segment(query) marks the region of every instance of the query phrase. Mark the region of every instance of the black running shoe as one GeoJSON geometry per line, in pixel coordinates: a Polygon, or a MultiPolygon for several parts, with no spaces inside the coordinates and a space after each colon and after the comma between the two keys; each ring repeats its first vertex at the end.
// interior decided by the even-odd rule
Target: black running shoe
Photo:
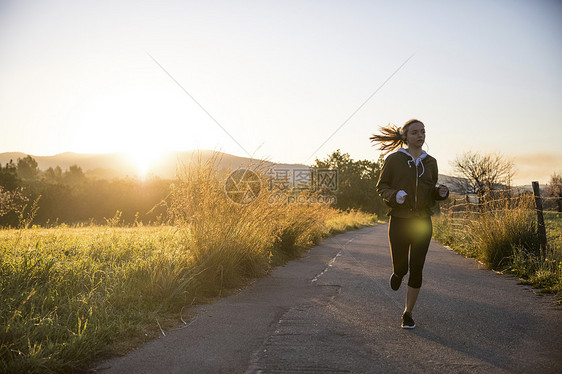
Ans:
{"type": "Polygon", "coordinates": [[[416,327],[416,325],[410,313],[408,312],[404,312],[402,316],[402,322],[401,327],[405,329],[412,329],[416,327]]]}
{"type": "Polygon", "coordinates": [[[390,278],[390,285],[392,289],[392,290],[397,291],[400,287],[402,282],[402,278],[397,276],[393,273],[390,278]]]}

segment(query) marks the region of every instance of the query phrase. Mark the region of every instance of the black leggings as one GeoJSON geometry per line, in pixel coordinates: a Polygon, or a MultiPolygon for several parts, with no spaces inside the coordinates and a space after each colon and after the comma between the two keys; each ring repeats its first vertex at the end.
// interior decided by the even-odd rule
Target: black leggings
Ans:
{"type": "Polygon", "coordinates": [[[409,266],[410,274],[408,282],[408,286],[415,288],[420,288],[422,283],[422,272],[426,256],[432,235],[432,222],[430,217],[422,218],[403,218],[391,216],[389,226],[389,240],[394,274],[401,278],[405,276],[408,271],[408,254],[410,254],[409,266]]]}

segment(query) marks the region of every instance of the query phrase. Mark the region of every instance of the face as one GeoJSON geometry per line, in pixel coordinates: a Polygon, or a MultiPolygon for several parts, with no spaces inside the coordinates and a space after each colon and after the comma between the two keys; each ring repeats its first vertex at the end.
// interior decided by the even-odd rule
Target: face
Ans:
{"type": "Polygon", "coordinates": [[[423,124],[417,122],[408,126],[407,133],[406,131],[407,142],[408,146],[412,147],[421,148],[425,141],[425,129],[423,124]]]}

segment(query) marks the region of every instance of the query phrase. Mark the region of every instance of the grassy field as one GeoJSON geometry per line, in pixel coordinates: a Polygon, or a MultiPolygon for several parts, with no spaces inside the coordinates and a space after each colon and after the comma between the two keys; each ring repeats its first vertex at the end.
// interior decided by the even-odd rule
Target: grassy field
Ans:
{"type": "Polygon", "coordinates": [[[154,338],[167,329],[188,322],[190,315],[189,306],[232,293],[252,279],[268,273],[272,267],[297,257],[305,250],[330,235],[376,223],[376,217],[358,212],[340,212],[322,204],[272,204],[269,199],[271,191],[266,191],[250,204],[235,204],[224,193],[224,183],[212,167],[198,166],[181,177],[174,184],[167,204],[170,217],[169,225],[153,226],[119,227],[119,214],[105,226],[97,226],[40,228],[0,230],[0,372],[50,373],[55,372],[75,372],[86,368],[95,360],[111,355],[122,353],[146,340],[154,338]]]}
{"type": "Polygon", "coordinates": [[[514,202],[502,202],[491,209],[484,209],[484,211],[455,211],[451,209],[444,209],[442,214],[434,220],[435,238],[466,256],[475,258],[486,264],[493,269],[518,276],[523,284],[528,284],[546,293],[552,293],[557,295],[558,304],[562,304],[562,214],[555,212],[545,212],[544,216],[547,235],[548,249],[541,251],[539,247],[537,232],[537,218],[532,198],[521,198],[514,202]]]}
{"type": "Polygon", "coordinates": [[[119,228],[102,226],[73,228],[61,227],[48,229],[6,230],[0,231],[0,372],[68,372],[83,368],[93,359],[109,354],[121,353],[147,339],[154,338],[164,329],[179,325],[189,317],[189,305],[210,301],[214,297],[227,294],[244,285],[249,278],[266,274],[273,265],[282,263],[299,255],[303,250],[331,233],[373,224],[373,217],[356,213],[332,213],[323,231],[305,230],[304,226],[285,243],[279,240],[269,247],[262,247],[260,269],[256,263],[251,266],[238,259],[240,265],[235,273],[232,257],[225,254],[233,248],[225,248],[223,254],[209,253],[210,257],[222,257],[214,260],[197,256],[194,252],[195,239],[187,228],[172,226],[119,228]]]}

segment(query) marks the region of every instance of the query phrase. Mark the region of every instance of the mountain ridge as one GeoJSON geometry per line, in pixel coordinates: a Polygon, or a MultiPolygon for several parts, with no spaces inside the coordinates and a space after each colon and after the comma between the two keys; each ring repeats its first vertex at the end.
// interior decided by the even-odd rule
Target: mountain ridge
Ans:
{"type": "MultiPolygon", "coordinates": [[[[64,152],[55,155],[43,156],[29,155],[37,161],[39,169],[44,171],[50,167],[54,168],[59,165],[64,171],[74,164],[80,166],[87,177],[95,179],[111,179],[127,177],[143,177],[139,172],[139,168],[131,158],[125,154],[116,152],[99,154],[91,153],[64,152]]],[[[214,156],[218,157],[216,165],[219,169],[229,169],[233,170],[244,167],[248,167],[252,161],[251,167],[258,165],[262,168],[287,169],[291,170],[308,168],[309,166],[303,164],[275,163],[271,161],[238,156],[218,151],[208,150],[190,150],[188,151],[173,151],[167,152],[151,165],[148,172],[144,177],[159,177],[165,179],[175,179],[178,169],[182,166],[197,162],[199,157],[202,164],[207,162],[214,156]]],[[[17,158],[25,158],[28,154],[21,152],[5,152],[0,154],[0,164],[4,165],[11,160],[17,163],[17,158]]],[[[456,189],[454,181],[457,177],[439,174],[439,183],[448,185],[454,193],[456,189]]]]}
{"type": "MultiPolygon", "coordinates": [[[[142,177],[136,162],[127,154],[115,152],[111,153],[86,153],[65,152],[47,156],[30,155],[37,163],[40,171],[59,166],[64,170],[73,165],[80,166],[86,175],[95,178],[142,177]]],[[[308,166],[303,164],[277,163],[266,160],[237,156],[218,151],[208,150],[191,150],[187,151],[170,151],[163,154],[149,166],[147,176],[154,176],[169,179],[175,178],[178,167],[201,161],[202,165],[216,156],[216,166],[221,169],[236,169],[242,167],[254,166],[259,165],[266,168],[288,169],[307,168],[308,166]]],[[[17,159],[27,157],[28,154],[21,152],[5,152],[0,154],[0,164],[4,165],[12,161],[16,163],[17,159]]]]}

